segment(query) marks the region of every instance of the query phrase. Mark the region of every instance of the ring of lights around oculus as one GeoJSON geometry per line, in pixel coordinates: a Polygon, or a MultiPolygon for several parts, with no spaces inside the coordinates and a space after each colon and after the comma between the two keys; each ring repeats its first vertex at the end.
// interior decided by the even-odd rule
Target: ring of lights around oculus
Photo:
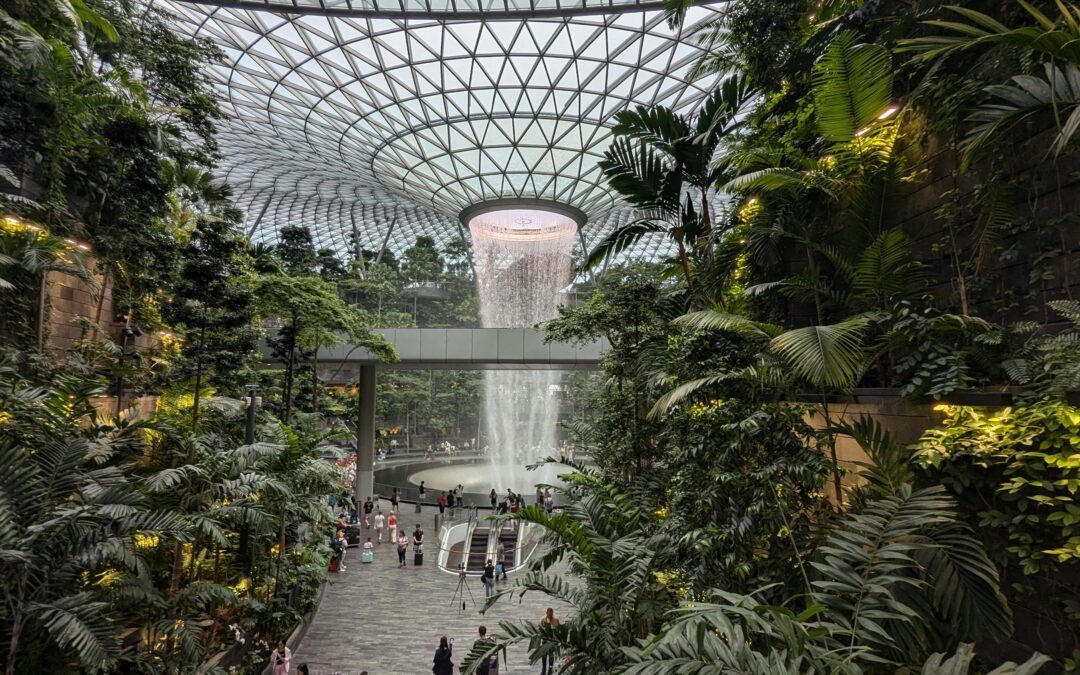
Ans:
{"type": "Polygon", "coordinates": [[[469,217],[467,224],[475,246],[480,245],[481,240],[510,243],[536,244],[565,242],[571,247],[578,228],[578,223],[567,214],[528,206],[519,206],[515,208],[503,208],[482,211],[469,217]]]}

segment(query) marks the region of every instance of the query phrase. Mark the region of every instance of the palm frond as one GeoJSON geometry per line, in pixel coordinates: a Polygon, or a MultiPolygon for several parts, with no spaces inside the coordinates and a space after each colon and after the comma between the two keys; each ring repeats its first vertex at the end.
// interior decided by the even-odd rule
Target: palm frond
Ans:
{"type": "Polygon", "coordinates": [[[814,387],[842,389],[854,387],[862,377],[868,364],[868,360],[865,342],[865,331],[869,323],[868,318],[856,317],[837,324],[821,326],[812,326],[790,330],[775,337],[770,343],[770,347],[803,379],[814,387]]]}
{"type": "Polygon", "coordinates": [[[856,138],[856,134],[877,120],[891,102],[893,74],[888,49],[876,44],[858,44],[856,33],[845,31],[836,36],[814,67],[814,97],[819,128],[826,139],[835,142],[846,143],[856,138]]]}

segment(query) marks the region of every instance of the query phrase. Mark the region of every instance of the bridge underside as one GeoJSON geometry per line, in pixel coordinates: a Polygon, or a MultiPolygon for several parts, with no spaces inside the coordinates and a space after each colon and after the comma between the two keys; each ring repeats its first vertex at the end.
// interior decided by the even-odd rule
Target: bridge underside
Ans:
{"type": "MultiPolygon", "coordinates": [[[[399,359],[393,363],[380,363],[364,348],[347,344],[321,349],[318,356],[320,378],[327,384],[345,384],[358,381],[363,366],[375,365],[381,368],[410,369],[507,370],[581,370],[596,369],[607,343],[602,341],[584,344],[544,343],[543,332],[532,328],[506,328],[445,329],[424,328],[420,329],[382,329],[378,330],[394,347],[399,359]]],[[[276,360],[264,345],[263,352],[264,362],[271,363],[276,360]]]]}

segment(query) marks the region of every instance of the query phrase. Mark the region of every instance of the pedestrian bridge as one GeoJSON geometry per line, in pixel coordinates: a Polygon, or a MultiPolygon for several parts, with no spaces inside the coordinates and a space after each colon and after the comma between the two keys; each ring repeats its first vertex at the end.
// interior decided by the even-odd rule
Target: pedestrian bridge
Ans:
{"type": "MultiPolygon", "coordinates": [[[[582,344],[554,342],[545,344],[543,331],[532,328],[403,328],[378,330],[394,348],[399,360],[393,363],[381,363],[366,349],[357,345],[343,344],[320,349],[318,356],[320,375],[329,384],[355,381],[362,366],[376,365],[380,368],[421,369],[462,369],[569,370],[596,369],[608,345],[606,340],[582,344]]],[[[263,356],[266,361],[276,360],[264,345],[263,356]]]]}

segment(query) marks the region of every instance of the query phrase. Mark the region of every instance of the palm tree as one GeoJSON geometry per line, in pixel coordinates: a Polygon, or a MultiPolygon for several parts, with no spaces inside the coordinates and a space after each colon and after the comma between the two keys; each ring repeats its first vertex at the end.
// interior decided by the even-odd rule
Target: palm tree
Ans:
{"type": "Polygon", "coordinates": [[[590,268],[626,249],[649,232],[664,232],[676,242],[680,267],[691,296],[695,293],[688,250],[700,244],[703,251],[711,241],[712,192],[728,171],[725,161],[715,161],[722,146],[740,127],[745,106],[757,95],[745,78],[733,74],[722,82],[695,116],[682,116],[663,106],[624,111],[617,114],[613,132],[615,139],[599,164],[611,187],[639,212],[639,217],[613,231],[590,252],[585,266],[590,268]]]}
{"type": "Polygon", "coordinates": [[[549,551],[532,564],[531,570],[519,576],[511,587],[490,598],[482,611],[487,612],[495,603],[536,591],[564,604],[573,616],[565,616],[558,627],[541,627],[533,621],[502,621],[499,625],[505,636],[488,648],[473,649],[463,664],[464,673],[473,673],[481,660],[512,644],[528,642],[531,660],[538,660],[547,655],[569,658],[558,672],[581,675],[611,671],[626,659],[622,651],[657,628],[663,607],[670,604],[667,591],[652,580],[654,561],[665,544],[652,526],[653,518],[628,496],[596,474],[577,465],[574,472],[561,477],[584,495],[577,498],[558,486],[549,486],[569,501],[562,513],[550,515],[533,505],[499,519],[529,523],[544,530],[543,544],[549,551]],[[561,563],[577,581],[568,583],[564,573],[552,573],[552,567],[561,563]]]}
{"type": "MultiPolygon", "coordinates": [[[[817,672],[854,675],[884,664],[891,669],[923,661],[936,666],[942,662],[942,651],[965,648],[957,644],[982,639],[1004,639],[1012,630],[1011,614],[999,587],[998,571],[968,527],[958,520],[955,503],[938,487],[914,491],[904,485],[897,493],[871,502],[863,512],[848,515],[822,544],[809,562],[816,576],[806,597],[791,598],[781,606],[764,604],[758,597],[766,589],[744,596],[715,589],[712,602],[690,601],[674,611],[661,633],[626,652],[631,664],[613,672],[637,674],[735,672],[757,674],[817,672]],[[801,612],[792,608],[797,604],[806,604],[801,612]]],[[[1036,654],[1021,671],[1002,669],[999,673],[1034,672],[1048,660],[1036,654]]]]}
{"type": "Polygon", "coordinates": [[[963,166],[967,166],[981,148],[1019,124],[1031,120],[1052,121],[1058,130],[1050,150],[1057,156],[1070,145],[1080,125],[1080,7],[1059,0],[1055,1],[1057,16],[1051,18],[1028,2],[1018,0],[1034,23],[1011,28],[988,15],[969,8],[955,6],[947,8],[960,17],[959,21],[935,20],[924,22],[929,26],[944,30],[945,34],[901,40],[900,50],[920,52],[915,60],[924,62],[943,59],[963,51],[987,47],[1010,46],[1024,50],[1041,63],[1043,74],[1022,74],[1011,77],[1009,83],[992,85],[984,88],[990,99],[975,109],[969,119],[976,124],[964,141],[965,151],[963,166]]]}

